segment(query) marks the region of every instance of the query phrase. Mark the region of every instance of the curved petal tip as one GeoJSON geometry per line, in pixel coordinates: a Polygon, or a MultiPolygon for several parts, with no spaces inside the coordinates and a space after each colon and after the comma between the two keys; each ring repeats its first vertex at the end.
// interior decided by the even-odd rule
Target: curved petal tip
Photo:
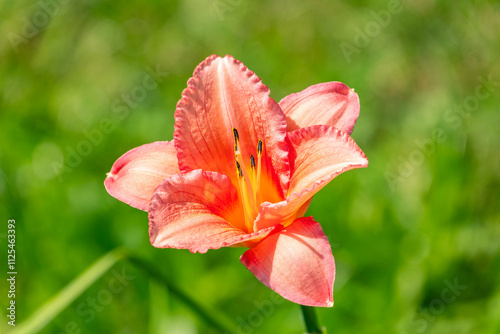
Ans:
{"type": "Polygon", "coordinates": [[[243,264],[264,284],[285,298],[296,303],[309,306],[333,307],[333,285],[335,277],[335,265],[330,245],[319,224],[310,217],[296,219],[291,225],[279,232],[271,235],[265,239],[255,247],[244,253],[240,259],[243,264]]]}

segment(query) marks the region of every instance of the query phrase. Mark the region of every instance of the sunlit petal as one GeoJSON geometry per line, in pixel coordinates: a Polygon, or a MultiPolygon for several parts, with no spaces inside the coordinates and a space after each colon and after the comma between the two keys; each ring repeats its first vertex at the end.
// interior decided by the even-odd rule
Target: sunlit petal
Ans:
{"type": "Polygon", "coordinates": [[[150,241],[153,246],[161,248],[175,248],[188,249],[192,252],[204,253],[209,249],[215,249],[261,238],[272,232],[276,228],[272,227],[250,234],[240,229],[242,216],[236,190],[227,176],[214,172],[204,172],[200,170],[195,170],[184,174],[178,174],[167,179],[156,189],[149,209],[150,231],[150,241]]]}
{"type": "Polygon", "coordinates": [[[177,156],[173,141],[169,142],[165,141],[142,145],[127,152],[118,159],[114,164],[104,183],[109,194],[118,199],[136,208],[147,211],[155,188],[162,182],[162,180],[180,172],[178,167],[177,156]]]}
{"type": "Polygon", "coordinates": [[[335,265],[330,245],[319,224],[310,217],[297,219],[291,225],[279,232],[271,235],[254,247],[243,254],[240,260],[261,282],[287,299],[298,304],[329,307],[333,306],[333,285],[335,277],[335,265]]]}
{"type": "Polygon", "coordinates": [[[256,75],[240,62],[229,56],[222,58],[214,55],[208,58],[197,67],[177,106],[175,117],[175,129],[174,136],[178,153],[180,169],[185,172],[195,169],[219,172],[229,176],[236,185],[237,181],[235,165],[235,148],[233,128],[238,129],[242,158],[246,166],[250,167],[250,155],[257,156],[257,147],[259,139],[263,141],[264,151],[262,165],[262,175],[263,183],[270,183],[275,186],[269,188],[266,194],[268,200],[282,200],[288,187],[289,177],[288,146],[286,140],[286,123],[285,116],[276,102],[269,97],[269,90],[256,75]]]}
{"type": "Polygon", "coordinates": [[[340,82],[328,82],[318,84],[311,86],[300,92],[289,95],[282,99],[279,104],[286,116],[288,126],[286,131],[292,131],[297,129],[315,125],[329,125],[349,134],[351,133],[358,117],[360,108],[358,95],[354,91],[344,84],[340,82]]]}
{"type": "Polygon", "coordinates": [[[368,161],[365,155],[350,136],[330,126],[316,125],[291,132],[288,137],[290,142],[290,157],[292,172],[290,183],[289,195],[286,200],[278,203],[262,203],[260,212],[255,223],[256,230],[280,223],[287,225],[295,219],[300,208],[316,193],[338,175],[350,169],[367,167],[368,161]]]}

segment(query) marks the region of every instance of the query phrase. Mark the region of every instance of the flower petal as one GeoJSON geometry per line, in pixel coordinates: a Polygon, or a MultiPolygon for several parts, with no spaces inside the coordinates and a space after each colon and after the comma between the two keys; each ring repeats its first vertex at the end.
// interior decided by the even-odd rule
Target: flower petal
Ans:
{"type": "Polygon", "coordinates": [[[236,190],[227,176],[214,172],[205,172],[201,170],[195,170],[187,173],[175,175],[165,180],[155,191],[149,210],[150,241],[153,246],[160,248],[173,248],[188,249],[192,252],[204,253],[209,249],[215,249],[265,237],[279,226],[269,228],[248,235],[237,226],[245,222],[237,222],[243,218],[236,190]]]}
{"type": "Polygon", "coordinates": [[[289,193],[299,193],[309,188],[316,186],[332,179],[339,174],[345,171],[356,168],[367,167],[368,163],[366,156],[351,137],[346,133],[334,127],[322,125],[318,125],[300,129],[289,134],[289,139],[292,145],[290,154],[292,162],[292,177],[290,181],[290,188],[289,193]]]}
{"type": "Polygon", "coordinates": [[[155,189],[164,179],[180,172],[178,167],[177,156],[173,141],[160,141],[137,147],[127,152],[118,159],[114,164],[104,183],[105,187],[109,194],[121,201],[141,210],[147,211],[155,189]]]}
{"type": "Polygon", "coordinates": [[[358,96],[354,91],[344,84],[340,82],[328,82],[318,84],[311,86],[300,92],[289,95],[282,99],[279,104],[286,116],[288,126],[287,131],[292,131],[297,129],[320,124],[333,126],[346,133],[351,134],[359,114],[360,105],[358,96]]]}
{"type": "Polygon", "coordinates": [[[236,173],[233,128],[238,130],[240,141],[240,149],[245,165],[249,167],[251,153],[256,159],[258,141],[262,139],[264,146],[262,173],[263,182],[274,182],[277,194],[266,195],[273,199],[283,199],[288,187],[289,177],[288,148],[286,140],[286,123],[285,116],[276,102],[269,97],[269,90],[256,75],[240,62],[229,56],[222,58],[215,55],[209,57],[196,68],[193,76],[188,82],[188,87],[183,91],[182,98],[178,103],[175,115],[175,129],[174,134],[181,172],[197,169],[220,172],[230,177],[235,185],[238,181],[236,173]]]}
{"type": "Polygon", "coordinates": [[[271,235],[262,241],[255,247],[245,252],[240,259],[243,264],[264,284],[285,298],[293,302],[304,305],[329,307],[333,306],[333,285],[335,277],[335,264],[330,245],[319,223],[315,222],[312,217],[296,219],[293,224],[279,232],[271,235]]]}
{"type": "Polygon", "coordinates": [[[350,169],[367,167],[368,161],[365,155],[349,135],[335,128],[324,125],[317,125],[292,131],[288,136],[290,144],[290,157],[292,172],[290,183],[289,194],[286,200],[278,203],[263,203],[254,226],[255,231],[281,222],[285,226],[293,221],[302,210],[299,210],[311,197],[338,175],[350,169]]]}

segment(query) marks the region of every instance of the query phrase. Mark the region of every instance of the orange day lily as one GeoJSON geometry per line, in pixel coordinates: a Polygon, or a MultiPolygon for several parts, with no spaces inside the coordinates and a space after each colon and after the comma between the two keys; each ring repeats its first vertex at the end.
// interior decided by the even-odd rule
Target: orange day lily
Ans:
{"type": "Polygon", "coordinates": [[[249,248],[239,260],[264,284],[285,298],[300,305],[333,307],[333,284],[335,276],[335,264],[330,245],[320,225],[311,217],[303,217],[314,194],[340,173],[355,168],[367,167],[369,161],[350,136],[359,113],[359,100],[357,94],[343,83],[333,82],[318,84],[284,98],[277,104],[269,95],[269,90],[256,75],[240,62],[229,56],[222,58],[213,54],[196,68],[176,108],[174,137],[172,141],[156,142],[140,146],[127,152],[116,161],[105,181],[105,187],[112,196],[134,207],[148,212],[150,242],[154,247],[185,249],[200,253],[226,246],[241,246],[249,248]]]}

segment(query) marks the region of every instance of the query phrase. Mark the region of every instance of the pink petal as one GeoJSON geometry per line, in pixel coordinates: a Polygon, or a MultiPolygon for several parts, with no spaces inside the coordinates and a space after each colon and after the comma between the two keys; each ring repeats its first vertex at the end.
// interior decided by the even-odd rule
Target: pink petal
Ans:
{"type": "Polygon", "coordinates": [[[358,96],[354,91],[344,84],[340,82],[329,82],[318,84],[311,86],[300,92],[289,95],[282,99],[279,104],[286,116],[288,126],[287,131],[292,131],[297,129],[315,125],[329,125],[337,128],[346,133],[351,134],[359,114],[360,105],[358,96]]]}
{"type": "Polygon", "coordinates": [[[258,217],[254,225],[256,230],[274,225],[280,222],[286,226],[296,218],[300,208],[316,193],[338,175],[350,169],[367,167],[368,161],[365,155],[349,135],[333,127],[322,125],[313,126],[293,131],[288,136],[290,143],[290,157],[292,172],[290,183],[289,194],[286,200],[278,203],[262,203],[258,217]]]}
{"type": "Polygon", "coordinates": [[[220,172],[232,178],[233,184],[237,184],[235,160],[233,128],[237,129],[240,139],[240,150],[246,166],[250,171],[250,154],[257,158],[257,142],[262,139],[264,148],[262,176],[262,182],[271,182],[277,186],[272,188],[273,193],[266,193],[267,199],[280,200],[284,198],[284,194],[288,188],[289,175],[288,150],[286,139],[286,123],[285,116],[276,102],[269,97],[269,90],[256,75],[240,62],[229,56],[222,58],[215,55],[209,57],[196,68],[193,76],[188,82],[188,87],[184,91],[176,109],[174,137],[178,154],[180,169],[185,172],[195,169],[220,172]]]}
{"type": "Polygon", "coordinates": [[[149,210],[150,241],[153,246],[160,248],[173,248],[188,249],[192,252],[204,253],[209,249],[215,249],[265,237],[279,226],[267,228],[249,235],[238,227],[244,224],[236,190],[227,176],[214,172],[205,172],[201,170],[195,170],[184,174],[178,174],[166,179],[155,191],[149,210]]]}
{"type": "Polygon", "coordinates": [[[147,211],[155,189],[164,179],[180,172],[178,166],[176,152],[173,141],[168,141],[147,144],[137,147],[127,152],[118,159],[114,164],[104,183],[109,194],[121,201],[141,210],[147,211]]]}
{"type": "Polygon", "coordinates": [[[265,285],[290,301],[304,305],[329,307],[333,306],[333,285],[335,277],[335,264],[330,245],[327,238],[324,234],[319,223],[315,222],[311,217],[297,219],[291,225],[279,232],[271,235],[262,241],[255,247],[245,252],[239,260],[265,285]]]}

